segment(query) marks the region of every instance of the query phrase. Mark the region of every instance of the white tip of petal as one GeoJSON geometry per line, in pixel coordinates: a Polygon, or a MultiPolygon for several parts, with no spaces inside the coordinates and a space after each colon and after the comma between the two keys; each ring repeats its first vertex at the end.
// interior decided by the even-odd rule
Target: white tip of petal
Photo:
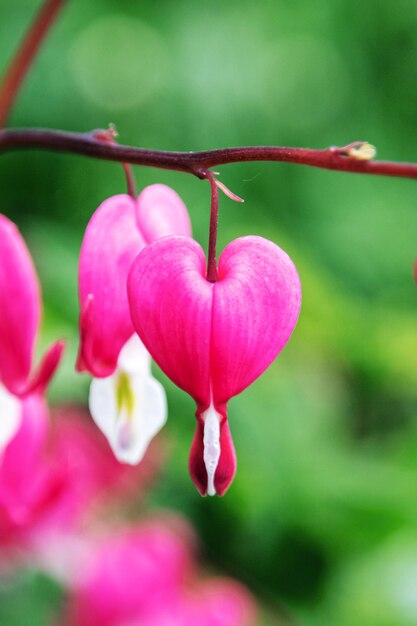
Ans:
{"type": "Polygon", "coordinates": [[[92,417],[97,425],[106,437],[117,459],[122,462],[133,465],[141,461],[152,439],[156,435],[166,422],[167,416],[167,407],[165,393],[161,384],[149,375],[136,374],[127,376],[129,388],[129,398],[127,403],[120,402],[118,395],[118,380],[121,375],[119,370],[113,376],[102,379],[93,379],[90,389],[89,406],[92,417]]]}
{"type": "Polygon", "coordinates": [[[139,373],[145,375],[151,375],[151,359],[149,353],[137,335],[133,334],[123,347],[119,355],[118,362],[118,369],[130,374],[139,373]]]}
{"type": "Polygon", "coordinates": [[[17,432],[21,423],[22,413],[22,409],[20,400],[8,392],[4,387],[0,385],[0,456],[17,432]]]}
{"type": "Polygon", "coordinates": [[[214,478],[220,457],[221,450],[220,443],[220,417],[211,404],[208,410],[203,413],[202,417],[204,421],[204,437],[203,441],[204,445],[204,461],[208,478],[207,491],[207,495],[213,496],[216,495],[216,491],[214,483],[214,478]]]}

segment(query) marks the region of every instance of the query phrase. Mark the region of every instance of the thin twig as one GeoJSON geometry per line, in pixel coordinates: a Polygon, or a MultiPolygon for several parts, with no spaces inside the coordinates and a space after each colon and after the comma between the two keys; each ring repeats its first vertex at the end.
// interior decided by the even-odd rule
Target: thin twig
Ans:
{"type": "MultiPolygon", "coordinates": [[[[107,130],[100,130],[93,131],[94,138],[104,143],[111,145],[116,145],[118,133],[115,126],[112,123],[107,130]]],[[[131,165],[128,163],[122,162],[122,166],[125,174],[128,196],[129,195],[135,200],[137,195],[135,181],[132,170],[131,165]]]]}
{"type": "Polygon", "coordinates": [[[21,86],[30,67],[39,49],[55,19],[59,11],[67,0],[46,0],[26,33],[22,42],[7,68],[0,85],[0,127],[4,126],[8,118],[21,86]]]}
{"type": "Polygon", "coordinates": [[[198,152],[174,152],[142,149],[123,145],[111,145],[98,141],[94,136],[95,131],[87,133],[74,133],[55,130],[37,129],[0,130],[0,152],[22,149],[40,149],[77,154],[112,161],[130,163],[190,173],[205,179],[205,171],[209,168],[231,163],[257,161],[287,162],[327,169],[355,173],[410,178],[417,179],[417,164],[385,161],[365,160],[356,156],[351,146],[368,145],[363,142],[357,142],[341,148],[333,147],[323,150],[266,146],[227,148],[198,152]]]}

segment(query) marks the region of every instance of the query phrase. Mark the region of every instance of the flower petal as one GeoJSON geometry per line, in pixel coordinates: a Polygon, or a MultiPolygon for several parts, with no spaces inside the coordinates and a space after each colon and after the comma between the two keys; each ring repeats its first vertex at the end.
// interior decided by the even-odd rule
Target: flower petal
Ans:
{"type": "Polygon", "coordinates": [[[118,368],[129,374],[151,375],[151,356],[135,332],[123,347],[120,353],[118,361],[118,368]]]}
{"type": "Polygon", "coordinates": [[[113,373],[116,367],[120,350],[134,332],[131,321],[126,292],[126,278],[132,262],[145,243],[136,223],[136,203],[129,195],[118,195],[105,200],[96,211],[88,224],[82,245],[79,266],[79,283],[81,312],[80,321],[81,342],[77,367],[78,371],[87,370],[96,377],[106,377],[113,373]]]}
{"type": "Polygon", "coordinates": [[[16,397],[8,392],[6,388],[0,385],[0,466],[2,459],[1,455],[15,435],[19,428],[21,421],[22,410],[21,403],[16,397]]]}
{"type": "Polygon", "coordinates": [[[218,280],[215,284],[214,293],[211,350],[211,370],[214,402],[217,408],[245,389],[270,365],[288,341],[297,323],[301,304],[301,286],[297,271],[289,256],[274,243],[261,237],[251,236],[236,239],[225,248],[219,259],[218,280]]]}
{"type": "Polygon", "coordinates": [[[191,236],[191,226],[189,216],[185,205],[179,196],[174,190],[167,186],[162,184],[154,184],[145,188],[138,197],[137,202],[137,217],[139,228],[147,244],[161,237],[175,234],[178,235],[191,236]]]}
{"type": "Polygon", "coordinates": [[[191,599],[194,605],[194,620],[190,619],[187,624],[199,624],[199,626],[255,626],[258,622],[255,601],[247,589],[238,583],[230,579],[222,578],[207,579],[205,582],[198,587],[198,592],[195,597],[191,599]]]}
{"type": "Polygon", "coordinates": [[[213,285],[205,280],[205,256],[199,244],[190,238],[177,236],[163,238],[147,246],[134,261],[128,279],[128,293],[132,318],[136,331],[153,358],[174,383],[189,393],[203,410],[210,405],[210,344],[212,297],[213,285]]]}
{"type": "Polygon", "coordinates": [[[128,386],[129,400],[129,407],[125,406],[118,396],[118,386],[121,376],[126,376],[126,372],[117,369],[114,375],[103,379],[93,379],[90,390],[89,405],[92,417],[107,439],[117,459],[123,463],[136,464],[141,461],[152,439],[166,423],[167,415],[166,397],[162,385],[150,375],[143,372],[128,374],[123,384],[128,386]]]}
{"type": "Polygon", "coordinates": [[[243,237],[229,244],[220,257],[217,283],[212,284],[205,279],[205,258],[201,247],[193,240],[181,237],[167,237],[152,244],[142,251],[133,264],[128,279],[128,295],[135,329],[157,363],[176,384],[192,395],[203,411],[210,404],[210,382],[216,407],[224,414],[222,406],[231,397],[239,393],[255,380],[272,362],[287,342],[297,322],[301,300],[301,286],[295,267],[288,255],[275,244],[260,237],[243,237]]]}
{"type": "Polygon", "coordinates": [[[15,435],[5,450],[0,466],[0,504],[6,508],[11,516],[16,518],[21,515],[29,513],[30,503],[34,502],[40,495],[41,486],[44,482],[46,469],[42,455],[42,451],[46,441],[48,421],[48,415],[45,402],[39,394],[34,394],[21,401],[17,400],[19,408],[19,427],[15,435]]]}
{"type": "Polygon", "coordinates": [[[21,397],[36,392],[41,394],[44,393],[56,371],[57,368],[62,358],[65,347],[65,343],[63,340],[59,340],[48,348],[43,357],[41,362],[33,376],[27,383],[26,387],[18,394],[21,397]]]}
{"type": "MultiPolygon", "coordinates": [[[[72,592],[69,604],[69,623],[78,626],[108,626],[112,625],[171,626],[189,626],[178,614],[178,603],[185,579],[195,573],[191,569],[191,556],[189,547],[170,524],[170,520],[154,519],[145,524],[122,528],[96,540],[90,551],[79,563],[76,579],[72,582],[72,592]],[[169,621],[164,620],[164,616],[168,617],[169,621]]],[[[195,621],[195,626],[199,626],[199,622],[195,621]]]]}
{"type": "Polygon", "coordinates": [[[53,412],[50,453],[52,474],[62,476],[63,490],[61,501],[57,508],[57,518],[65,517],[69,525],[98,503],[125,500],[130,497],[141,498],[163,464],[165,455],[163,446],[153,445],[140,465],[133,467],[118,462],[105,439],[85,410],[75,406],[58,406],[53,412]]]}
{"type": "Polygon", "coordinates": [[[11,393],[18,393],[26,384],[31,369],[33,349],[40,322],[40,292],[37,278],[30,254],[16,226],[4,216],[0,214],[0,365],[0,379],[11,393]]]}

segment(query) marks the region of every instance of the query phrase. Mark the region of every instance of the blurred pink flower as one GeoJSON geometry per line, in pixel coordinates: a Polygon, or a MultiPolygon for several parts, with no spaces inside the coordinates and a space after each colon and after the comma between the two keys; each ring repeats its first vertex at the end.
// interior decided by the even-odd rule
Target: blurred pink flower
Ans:
{"type": "Polygon", "coordinates": [[[63,497],[68,501],[68,505],[75,513],[93,509],[95,505],[105,504],[122,499],[134,494],[136,503],[144,494],[157,475],[165,457],[163,447],[154,441],[144,462],[134,467],[119,463],[110,450],[105,439],[89,420],[86,411],[74,406],[61,406],[53,410],[53,421],[49,447],[54,464],[65,474],[65,488],[63,497]]]}
{"type": "Polygon", "coordinates": [[[56,410],[52,429],[49,428],[47,407],[39,395],[33,395],[23,400],[23,417],[20,429],[5,450],[0,466],[0,546],[14,545],[29,550],[43,551],[53,537],[75,532],[86,517],[100,505],[108,504],[134,492],[137,499],[153,477],[160,462],[160,455],[157,450],[138,468],[121,465],[114,457],[100,434],[88,421],[85,413],[75,408],[61,408],[56,410]]]}
{"type": "Polygon", "coordinates": [[[136,201],[127,195],[118,195],[105,200],[95,212],[88,224],[81,249],[79,266],[80,318],[80,345],[77,366],[78,371],[88,370],[93,377],[90,394],[90,410],[93,418],[108,440],[115,454],[120,461],[132,464],[138,463],[143,457],[151,439],[159,431],[166,421],[166,400],[162,386],[151,375],[150,356],[134,332],[127,299],[126,284],[128,272],[135,257],[149,243],[160,237],[171,234],[191,235],[190,221],[184,203],[172,189],[163,185],[153,185],[144,189],[136,201]]]}
{"type": "Polygon", "coordinates": [[[17,433],[4,451],[0,464],[0,545],[15,544],[23,544],[41,521],[47,511],[54,506],[61,490],[61,476],[51,472],[45,457],[45,444],[47,435],[48,421],[47,409],[44,401],[39,394],[33,394],[22,401],[22,419],[20,427],[17,433]]]}
{"type": "Polygon", "coordinates": [[[161,521],[153,520],[148,523],[121,530],[98,540],[95,546],[81,555],[82,567],[74,581],[69,606],[69,626],[172,626],[252,626],[255,616],[254,603],[248,591],[236,582],[225,579],[213,579],[199,581],[193,558],[187,530],[179,532],[178,527],[167,520],[161,521]]]}
{"type": "Polygon", "coordinates": [[[22,402],[18,399],[33,393],[42,393],[52,377],[61,358],[64,346],[62,341],[55,342],[47,351],[37,371],[31,376],[33,353],[40,323],[41,312],[40,291],[36,273],[28,250],[16,226],[4,216],[0,214],[0,397],[0,455],[19,428],[22,417],[22,402]]]}
{"type": "Polygon", "coordinates": [[[190,455],[190,470],[192,478],[201,494],[224,494],[235,475],[236,459],[227,418],[227,403],[230,398],[244,390],[269,366],[288,341],[297,322],[301,301],[301,287],[296,269],[288,255],[271,241],[255,236],[236,239],[225,248],[219,259],[217,283],[206,280],[206,261],[202,248],[191,238],[173,236],[166,237],[147,246],[134,261],[128,279],[128,294],[134,327],[155,361],[174,382],[193,397],[197,405],[197,428],[190,455]]]}

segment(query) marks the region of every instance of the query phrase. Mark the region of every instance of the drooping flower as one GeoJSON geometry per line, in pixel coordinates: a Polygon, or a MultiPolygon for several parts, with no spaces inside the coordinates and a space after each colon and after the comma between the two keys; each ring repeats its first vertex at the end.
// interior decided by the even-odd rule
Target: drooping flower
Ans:
{"type": "Polygon", "coordinates": [[[183,532],[178,532],[178,523],[171,524],[169,519],[155,520],[114,531],[96,541],[81,557],[82,567],[75,568],[77,575],[73,582],[69,606],[70,626],[86,626],[90,624],[97,626],[208,626],[250,626],[254,625],[255,606],[250,594],[243,586],[231,580],[219,578],[200,581],[195,565],[190,544],[183,532]]]}
{"type": "Polygon", "coordinates": [[[31,375],[34,347],[39,328],[41,314],[40,291],[36,274],[29,252],[16,226],[6,216],[0,215],[0,453],[18,430],[22,414],[22,404],[20,399],[31,394],[42,394],[49,382],[61,358],[64,346],[62,341],[57,341],[46,352],[40,365],[35,373],[31,375]]]}
{"type": "Polygon", "coordinates": [[[80,347],[77,365],[79,371],[89,371],[94,378],[91,385],[89,407],[93,418],[108,440],[117,458],[124,462],[134,464],[142,459],[150,440],[166,422],[166,401],[163,388],[151,375],[149,354],[135,334],[130,315],[126,288],[127,276],[133,260],[146,245],[158,238],[173,234],[190,235],[191,231],[188,213],[182,201],[174,191],[163,185],[153,185],[144,189],[135,202],[129,195],[118,195],[104,201],[96,211],[88,224],[81,250],[79,267],[80,317],[80,347]]]}
{"type": "Polygon", "coordinates": [[[227,401],[251,384],[273,361],[288,341],[297,322],[301,301],[301,287],[296,269],[288,255],[271,241],[253,236],[236,239],[225,248],[219,259],[217,283],[206,280],[206,261],[202,248],[193,239],[175,236],[162,239],[146,247],[134,261],[128,279],[128,292],[133,323],[138,334],[156,362],[172,381],[192,396],[197,404],[197,425],[189,462],[191,476],[201,494],[224,494],[235,475],[236,458],[227,418],[227,401]]]}

